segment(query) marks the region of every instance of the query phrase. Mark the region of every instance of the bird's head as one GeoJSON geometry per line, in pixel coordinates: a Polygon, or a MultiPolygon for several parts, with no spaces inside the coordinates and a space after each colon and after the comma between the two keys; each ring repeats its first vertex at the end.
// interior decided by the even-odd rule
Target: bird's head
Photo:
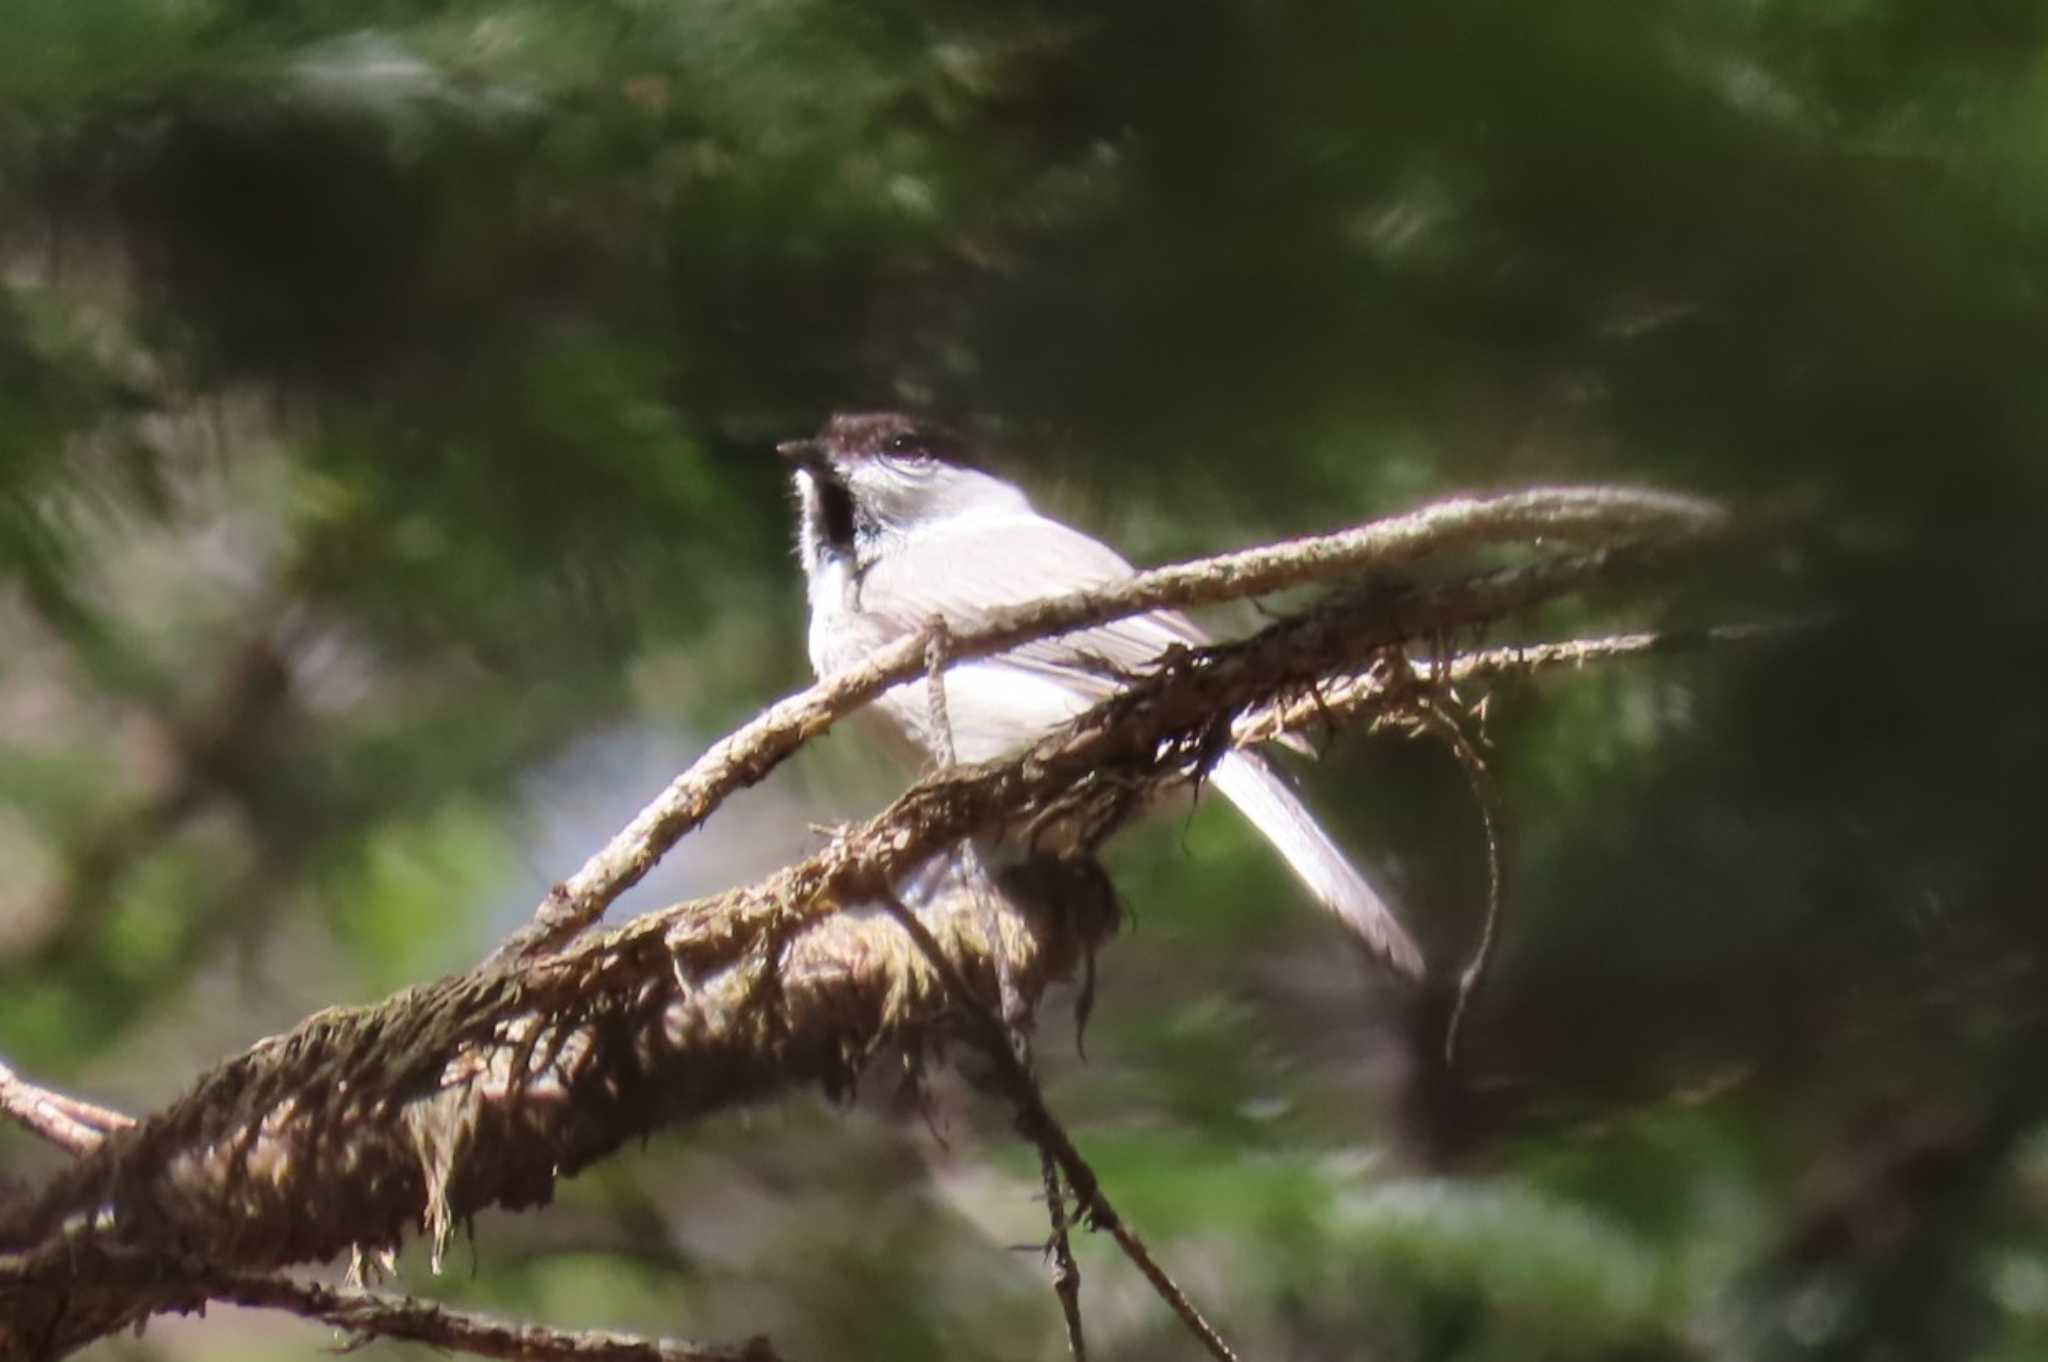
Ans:
{"type": "Polygon", "coordinates": [[[778,444],[777,451],[791,466],[800,504],[799,544],[807,571],[825,561],[845,557],[864,562],[893,536],[906,536],[957,518],[1029,511],[1029,503],[1017,487],[965,461],[956,438],[942,428],[894,411],[835,413],[815,437],[778,444]]]}

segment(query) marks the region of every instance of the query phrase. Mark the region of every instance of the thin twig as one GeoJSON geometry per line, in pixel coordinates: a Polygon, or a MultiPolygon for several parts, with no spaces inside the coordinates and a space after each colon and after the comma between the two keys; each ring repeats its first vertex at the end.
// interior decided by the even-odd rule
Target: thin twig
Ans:
{"type": "Polygon", "coordinates": [[[1142,1240],[1112,1207],[1097,1178],[1059,1122],[1052,1115],[1029,1074],[1011,1077],[1013,1097],[1020,1105],[1019,1127],[1043,1150],[1050,1150],[1072,1188],[1088,1225],[1109,1232],[1125,1254],[1217,1362],[1236,1362],[1237,1355],[1153,1256],[1142,1240]]]}
{"type": "Polygon", "coordinates": [[[921,920],[894,895],[884,895],[880,901],[920,950],[953,997],[960,1001],[1017,1107],[1017,1126],[1064,1175],[1090,1226],[1110,1233],[1120,1248],[1217,1362],[1237,1362],[1237,1355],[1114,1208],[1101,1187],[1099,1179],[1047,1105],[1034,1076],[1007,1043],[1006,1030],[921,920]]]}
{"type": "MultiPolygon", "coordinates": [[[[994,907],[988,892],[989,878],[973,840],[962,842],[959,849],[967,889],[976,904],[979,923],[987,939],[997,978],[999,1009],[1010,1043],[1021,1055],[1028,1054],[1029,1040],[1026,1009],[998,928],[994,907]]],[[[950,661],[951,634],[943,620],[934,618],[924,632],[927,705],[940,770],[951,770],[959,760],[950,714],[945,673],[950,661]]]]}
{"type": "Polygon", "coordinates": [[[1454,1066],[1462,1025],[1494,951],[1503,905],[1503,861],[1499,831],[1498,798],[1487,765],[1461,723],[1434,695],[1426,692],[1417,698],[1417,710],[1423,724],[1447,743],[1468,778],[1479,811],[1486,848],[1488,877],[1487,900],[1479,939],[1459,977],[1454,1002],[1446,1026],[1443,1054],[1446,1066],[1454,1066]]]}
{"type": "Polygon", "coordinates": [[[957,763],[957,752],[949,708],[945,672],[951,659],[951,635],[943,621],[935,617],[925,630],[925,668],[929,714],[938,748],[938,759],[942,767],[951,767],[957,763]]]}
{"type": "Polygon", "coordinates": [[[1687,631],[1642,632],[1530,645],[1510,645],[1476,650],[1430,660],[1426,674],[1414,664],[1391,671],[1381,667],[1315,684],[1308,693],[1250,712],[1233,727],[1233,742],[1240,746],[1252,745],[1317,726],[1327,727],[1367,709],[1385,706],[1396,688],[1417,687],[1412,702],[1425,723],[1449,743],[1472,784],[1482,822],[1488,857],[1488,901],[1480,938],[1460,977],[1444,1040],[1445,1063],[1453,1064],[1462,1025],[1496,944],[1503,903],[1503,869],[1497,797],[1483,759],[1455,718],[1432,696],[1449,693],[1459,686],[1523,677],[1632,656],[1651,656],[1717,644],[1754,642],[1784,634],[1802,625],[1746,625],[1687,631]]]}
{"type": "Polygon", "coordinates": [[[1062,1309],[1071,1362],[1087,1362],[1087,1351],[1079,1302],[1081,1276],[1072,1251],[1064,1190],[1058,1165],[1049,1150],[1040,1146],[1042,1183],[1047,1202],[1050,1233],[1045,1252],[1050,1264],[1053,1289],[1062,1309]]]}
{"type": "Polygon", "coordinates": [[[106,1135],[134,1124],[128,1116],[29,1083],[4,1062],[0,1062],[0,1112],[44,1139],[78,1156],[97,1148],[106,1135]]]}
{"type": "MultiPolygon", "coordinates": [[[[994,611],[978,628],[954,631],[947,652],[952,663],[1003,651],[1022,643],[1154,610],[1218,604],[1368,569],[1391,571],[1432,555],[1490,544],[1537,541],[1604,547],[1647,540],[1679,540],[1715,531],[1726,521],[1725,511],[1706,500],[1645,490],[1597,487],[1536,489],[1490,497],[1454,498],[1356,528],[1147,571],[1108,586],[994,611]]],[[[925,666],[929,639],[922,633],[904,639],[784,700],[714,745],[576,873],[553,888],[527,924],[495,949],[487,963],[497,966],[550,953],[597,920],[612,900],[636,883],[671,846],[705,820],[731,793],[760,781],[798,747],[890,686],[916,677],[925,666]]]]}
{"type": "Polygon", "coordinates": [[[239,1305],[280,1310],[325,1323],[355,1335],[399,1339],[511,1362],[777,1362],[779,1354],[764,1336],[738,1344],[717,1344],[650,1338],[603,1330],[569,1330],[505,1320],[408,1296],[328,1286],[281,1276],[236,1276],[208,1284],[208,1296],[239,1305]]]}
{"type": "MultiPolygon", "coordinates": [[[[1709,646],[1758,642],[1787,634],[1799,625],[1752,625],[1693,630],[1630,633],[1535,644],[1514,644],[1467,651],[1431,665],[1431,680],[1450,687],[1520,679],[1625,658],[1664,655],[1709,646]]],[[[1391,686],[1413,684],[1413,675],[1390,676],[1376,669],[1320,680],[1312,691],[1251,710],[1232,727],[1232,745],[1250,746],[1271,742],[1288,733],[1306,733],[1333,725],[1386,704],[1391,686]]]]}

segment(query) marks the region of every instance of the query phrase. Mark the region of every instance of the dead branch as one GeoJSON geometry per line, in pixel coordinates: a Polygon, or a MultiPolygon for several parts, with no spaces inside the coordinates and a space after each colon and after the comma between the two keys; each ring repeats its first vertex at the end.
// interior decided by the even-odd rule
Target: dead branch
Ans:
{"type": "MultiPolygon", "coordinates": [[[[515,971],[478,972],[410,991],[373,1008],[333,1009],[217,1068],[189,1095],[135,1129],[116,1133],[47,1188],[25,1217],[0,1226],[0,1355],[55,1355],[157,1310],[185,1308],[205,1292],[178,1264],[242,1273],[331,1258],[355,1246],[396,1246],[408,1231],[425,1227],[438,1252],[457,1225],[484,1207],[544,1204],[557,1180],[655,1127],[810,1084],[844,1094],[877,1050],[941,1051],[953,1038],[958,1012],[884,912],[854,903],[800,931],[739,941],[720,931],[711,902],[670,909],[660,930],[625,930],[515,971]]],[[[1052,905],[1010,896],[996,906],[1020,984],[1034,997],[1112,930],[1113,904],[1090,920],[1073,899],[1052,905]]],[[[911,881],[919,912],[963,968],[987,975],[988,950],[969,899],[945,859],[911,881]]]]}
{"type": "MultiPolygon", "coordinates": [[[[1074,1192],[1085,1223],[1094,1229],[1105,1230],[1217,1362],[1237,1362],[1237,1355],[1111,1204],[1094,1171],[1051,1110],[1027,1062],[1012,1042],[1013,1030],[969,980],[919,918],[898,901],[888,897],[883,903],[922,955],[948,993],[962,1004],[969,1037],[979,1043],[1016,1108],[1016,1128],[1039,1148],[1043,1160],[1063,1174],[1074,1192]]],[[[1060,1294],[1068,1320],[1070,1347],[1079,1345],[1078,1305],[1069,1305],[1069,1292],[1078,1299],[1078,1276],[1060,1294]]],[[[1048,1190],[1057,1205],[1057,1179],[1048,1178],[1048,1190]]],[[[1055,1225],[1063,1239],[1063,1226],[1055,1225]]]]}
{"type": "Polygon", "coordinates": [[[1372,667],[1322,681],[1312,692],[1289,696],[1247,712],[1233,725],[1232,740],[1236,746],[1252,746],[1273,741],[1285,733],[1307,733],[1326,724],[1340,724],[1387,711],[1390,701],[1419,685],[1482,686],[1510,682],[1627,658],[1667,655],[1712,646],[1753,642],[1778,636],[1793,626],[1733,626],[1710,629],[1641,632],[1532,644],[1505,645],[1462,652],[1441,661],[1426,658],[1410,659],[1401,668],[1372,667]]]}
{"type": "Polygon", "coordinates": [[[84,1154],[97,1147],[108,1133],[134,1125],[132,1118],[27,1082],[5,1063],[0,1063],[0,1113],[50,1142],[74,1154],[84,1154]]]}
{"type": "MultiPolygon", "coordinates": [[[[185,1309],[202,1309],[209,1300],[284,1311],[358,1335],[394,1338],[520,1362],[547,1362],[596,1359],[600,1362],[776,1362],[777,1353],[764,1337],[733,1346],[650,1339],[599,1330],[565,1330],[501,1320],[398,1294],[338,1288],[285,1276],[217,1273],[196,1266],[188,1275],[194,1294],[185,1309]]],[[[107,1134],[134,1126],[134,1118],[30,1084],[5,1064],[0,1064],[0,1111],[76,1155],[95,1149],[107,1134]]],[[[160,1263],[152,1275],[163,1276],[160,1263]]]]}
{"type": "Polygon", "coordinates": [[[1049,1235],[1044,1252],[1055,1296],[1060,1303],[1071,1362],[1088,1362],[1085,1335],[1079,1306],[1081,1275],[1072,1251],[1064,1185],[1057,1161],[1048,1150],[1041,1148],[1041,1181],[1048,1208],[1049,1235]]]}
{"type": "Polygon", "coordinates": [[[230,1277],[208,1284],[211,1297],[236,1305],[277,1309],[332,1326],[354,1336],[399,1339],[511,1362],[778,1362],[779,1354],[765,1337],[730,1345],[647,1338],[605,1330],[568,1330],[504,1320],[407,1296],[334,1287],[280,1276],[230,1277]]]}
{"type": "MultiPolygon", "coordinates": [[[[1493,544],[1530,543],[1617,549],[1645,542],[1670,543],[1718,531],[1727,518],[1719,505],[1694,498],[1637,488],[1538,488],[1494,497],[1453,498],[1361,527],[1142,572],[1124,582],[995,612],[981,629],[949,635],[943,646],[945,666],[1003,651],[1030,640],[1070,632],[1156,609],[1214,605],[1362,572],[1392,573],[1429,557],[1493,544]]],[[[775,705],[713,746],[572,876],[553,887],[525,928],[509,937],[490,957],[495,964],[545,954],[595,922],[615,898],[640,880],[657,860],[736,791],[759,782],[797,748],[895,684],[916,678],[931,665],[932,638],[907,638],[775,705]]]]}
{"type": "MultiPolygon", "coordinates": [[[[1028,1008],[1112,932],[1116,913],[1072,873],[1008,876],[989,932],[948,850],[967,837],[1018,828],[1053,812],[1092,845],[1169,783],[1195,778],[1246,713],[1279,707],[1321,678],[1552,598],[1605,570],[1610,550],[1557,555],[1457,582],[1345,595],[1239,643],[1178,655],[1026,753],[922,781],[882,814],[754,886],[657,911],[607,934],[576,934],[729,791],[751,782],[835,718],[927,665],[923,638],[790,699],[718,745],[542,906],[533,923],[477,969],[363,1008],[332,1009],[214,1069],[182,1100],[133,1129],[115,1132],[0,1225],[0,1350],[54,1356],[160,1310],[187,1308],[210,1293],[192,1271],[253,1273],[397,1243],[424,1228],[438,1253],[455,1226],[485,1207],[543,1204],[557,1180],[654,1128],[814,1083],[841,1094],[879,1050],[937,1051],[960,1037],[967,1013],[880,905],[899,894],[973,997],[993,997],[997,956],[1008,961],[1028,1008]]],[[[1362,530],[1142,576],[1118,589],[1034,605],[946,646],[953,661],[1134,611],[1264,591],[1329,573],[1522,534],[1625,543],[1699,532],[1719,513],[1683,499],[1595,490],[1457,502],[1362,530]]],[[[1136,1243],[1034,1088],[1021,1102],[1029,1136],[1053,1153],[1088,1221],[1136,1243]]]]}

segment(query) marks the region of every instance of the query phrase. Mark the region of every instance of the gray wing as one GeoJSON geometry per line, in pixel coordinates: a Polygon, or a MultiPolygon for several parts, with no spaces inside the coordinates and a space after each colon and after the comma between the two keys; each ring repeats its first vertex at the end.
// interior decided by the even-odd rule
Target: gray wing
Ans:
{"type": "MultiPolygon", "coordinates": [[[[1107,545],[1060,523],[1037,515],[981,519],[966,526],[946,525],[923,531],[867,569],[860,584],[859,610],[886,624],[888,634],[913,632],[936,617],[953,629],[964,629],[983,618],[988,609],[1115,583],[1134,575],[1131,565],[1107,545]]],[[[1141,670],[1171,646],[1200,647],[1211,640],[1182,613],[1162,610],[1027,644],[1001,655],[1002,663],[1022,669],[1057,674],[1066,684],[1104,696],[1116,687],[1116,677],[1088,669],[1095,660],[1127,673],[1141,670]]]]}
{"type": "MultiPolygon", "coordinates": [[[[1018,516],[933,528],[877,562],[863,578],[859,608],[891,636],[923,628],[934,616],[958,630],[984,617],[987,609],[1114,583],[1132,576],[1132,566],[1104,544],[1057,522],[1034,516],[1018,516]]],[[[1163,610],[1048,639],[1036,640],[1008,653],[963,664],[948,674],[949,710],[960,752],[969,760],[1006,752],[1115,690],[1118,678],[1105,669],[1089,670],[1097,660],[1123,672],[1139,672],[1172,645],[1201,647],[1209,638],[1183,614],[1163,610]]],[[[1212,773],[1217,787],[1256,825],[1322,905],[1340,919],[1375,956],[1412,979],[1423,973],[1421,954],[1384,901],[1357,872],[1278,776],[1249,752],[1228,755],[1212,773]]],[[[902,689],[900,721],[915,727],[925,719],[926,707],[921,686],[902,689]]]]}
{"type": "MultiPolygon", "coordinates": [[[[957,521],[925,529],[871,566],[863,575],[859,607],[880,642],[920,630],[935,617],[961,631],[984,618],[989,607],[1012,606],[1074,591],[1111,585],[1135,575],[1133,567],[1110,547],[1057,521],[1035,515],[978,518],[963,528],[957,521]]],[[[1172,646],[1198,648],[1214,642],[1200,626],[1179,611],[1161,610],[1029,643],[967,667],[999,668],[1053,682],[1087,706],[1106,698],[1129,675],[1142,672],[1172,646]]],[[[1315,746],[1295,734],[1275,739],[1278,745],[1313,758],[1315,746]]],[[[1079,710],[1072,707],[1046,719],[1046,726],[1079,710]]]]}

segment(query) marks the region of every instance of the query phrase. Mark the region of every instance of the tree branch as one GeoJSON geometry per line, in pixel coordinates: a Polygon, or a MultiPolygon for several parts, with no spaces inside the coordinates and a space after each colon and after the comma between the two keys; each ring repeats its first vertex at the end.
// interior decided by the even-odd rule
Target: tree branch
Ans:
{"type": "MultiPolygon", "coordinates": [[[[738,939],[723,931],[716,900],[687,904],[517,971],[476,972],[407,992],[373,1008],[333,1009],[215,1069],[189,1095],[135,1129],[117,1133],[59,1177],[21,1214],[0,1225],[0,1354],[54,1355],[159,1310],[185,1308],[208,1292],[174,1264],[241,1273],[330,1258],[357,1245],[393,1245],[423,1225],[438,1251],[457,1224],[490,1204],[522,1209],[549,1200],[555,1181],[656,1127],[813,1083],[844,1094],[877,1050],[941,1051],[954,1037],[959,1013],[881,910],[855,903],[802,929],[738,939]]],[[[1032,1000],[1113,929],[1114,906],[1010,896],[996,904],[1007,949],[1032,1000]]],[[[963,966],[992,981],[977,911],[945,857],[909,877],[921,911],[963,966]]]]}
{"type": "Polygon", "coordinates": [[[277,1276],[233,1276],[208,1285],[212,1298],[243,1306],[278,1309],[355,1334],[405,1340],[511,1362],[778,1362],[779,1355],[767,1338],[757,1337],[735,1346],[648,1338],[606,1330],[568,1330],[504,1320],[412,1297],[334,1287],[277,1276]]]}
{"type": "MultiPolygon", "coordinates": [[[[1391,572],[1438,554],[1497,544],[1529,541],[1613,549],[1647,541],[1674,542],[1716,532],[1727,520],[1721,507],[1700,499],[1647,490],[1597,487],[1536,489],[1490,497],[1449,499],[1362,527],[1141,572],[1121,583],[997,611],[980,628],[949,633],[943,659],[948,666],[1008,649],[1022,643],[1158,609],[1213,605],[1364,571],[1391,572]]],[[[895,684],[914,679],[927,670],[932,639],[921,635],[900,641],[782,701],[714,745],[576,873],[550,890],[527,926],[506,940],[490,958],[499,965],[548,953],[596,921],[615,898],[640,880],[667,850],[702,822],[732,793],[757,783],[800,746],[895,684]]]]}
{"type": "MultiPolygon", "coordinates": [[[[687,829],[838,716],[926,665],[920,638],[787,701],[719,744],[545,903],[533,923],[478,969],[363,1008],[332,1009],[218,1067],[163,1113],[109,1137],[0,1226],[0,1345],[53,1354],[206,1294],[171,1263],[242,1274],[327,1258],[353,1246],[397,1245],[408,1229],[424,1227],[439,1254],[454,1225],[489,1205],[518,1209],[547,1201],[556,1181],[654,1128],[814,1082],[841,1094],[878,1050],[937,1051],[961,1035],[963,1011],[880,905],[900,894],[976,996],[993,996],[996,950],[1008,959],[1029,1007],[1113,931],[1116,909],[1062,873],[1006,876],[990,932],[947,849],[978,833],[1062,822],[1092,846],[1167,784],[1196,777],[1245,713],[1283,706],[1326,676],[1559,595],[1605,570],[1612,552],[1559,554],[1457,582],[1343,594],[1237,644],[1179,654],[1017,757],[935,775],[810,857],[751,886],[665,909],[559,949],[687,829]]],[[[1713,508],[1676,498],[1594,491],[1541,493],[1453,503],[1358,531],[1140,576],[1111,591],[1041,603],[947,644],[952,660],[1134,611],[1268,590],[1316,576],[1529,533],[1610,544],[1698,533],[1719,520],[1713,508]]],[[[1148,1259],[1040,1098],[1020,1099],[1028,1135],[1052,1151],[1082,1209],[1143,1265],[1148,1259]]]]}
{"type": "MultiPolygon", "coordinates": [[[[733,1346],[647,1339],[609,1331],[573,1331],[500,1320],[403,1295],[334,1288],[278,1275],[223,1274],[213,1277],[198,1269],[193,1285],[204,1292],[191,1303],[196,1309],[210,1299],[251,1307],[280,1309],[357,1334],[396,1338],[518,1362],[581,1362],[776,1362],[778,1354],[764,1337],[733,1346]]],[[[95,1149],[107,1134],[134,1126],[133,1118],[29,1084],[7,1065],[0,1063],[0,1111],[77,1155],[95,1149]]]]}
{"type": "Polygon", "coordinates": [[[8,1065],[0,1062],[0,1115],[5,1115],[50,1142],[74,1154],[82,1155],[96,1148],[108,1133],[134,1125],[133,1118],[29,1083],[8,1065]]]}
{"type": "MultiPolygon", "coordinates": [[[[1094,1172],[1049,1107],[1029,1066],[1010,1041],[1011,1029],[981,997],[920,920],[898,901],[884,900],[890,912],[923,955],[945,987],[967,1012],[971,1036],[987,1054],[1016,1107],[1017,1129],[1038,1147],[1044,1160],[1067,1178],[1089,1227],[1108,1231],[1123,1252],[1217,1362],[1237,1362],[1237,1355],[1113,1207],[1094,1172]]],[[[1059,1291],[1068,1322],[1070,1349],[1079,1347],[1078,1276],[1059,1291]]],[[[1064,1211],[1055,1219],[1055,1243],[1064,1247],[1064,1211]]],[[[1048,1193],[1057,1205],[1057,1178],[1047,1177],[1048,1193]]]]}
{"type": "Polygon", "coordinates": [[[1044,1251],[1055,1296],[1060,1304],[1071,1362],[1088,1362],[1085,1335],[1079,1304],[1081,1279],[1079,1268],[1072,1251],[1062,1175],[1057,1161],[1049,1149],[1041,1148],[1041,1179],[1048,1210],[1049,1236],[1044,1251]]]}
{"type": "Polygon", "coordinates": [[[1390,699],[1405,688],[1421,684],[1457,686],[1496,684],[1628,658],[1668,655],[1711,646],[1752,643],[1780,636],[1799,625],[1746,625],[1707,629],[1639,632],[1533,644],[1504,645],[1461,652],[1444,659],[1414,658],[1399,672],[1376,667],[1325,680],[1310,694],[1289,696],[1246,713],[1233,727],[1232,741],[1237,747],[1269,743],[1288,733],[1306,733],[1320,726],[1388,712],[1390,699]]]}

